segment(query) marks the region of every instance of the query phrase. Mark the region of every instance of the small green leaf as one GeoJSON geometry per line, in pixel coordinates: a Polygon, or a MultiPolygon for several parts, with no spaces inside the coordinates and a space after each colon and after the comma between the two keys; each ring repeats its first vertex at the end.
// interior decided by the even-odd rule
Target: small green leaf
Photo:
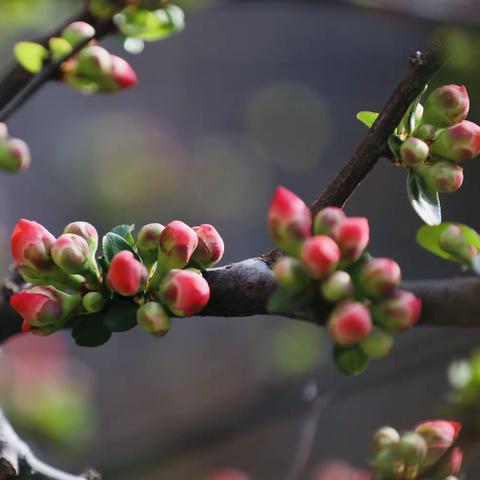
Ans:
{"type": "Polygon", "coordinates": [[[71,53],[73,48],[69,42],[63,38],[57,37],[52,37],[49,41],[49,46],[52,58],[56,61],[63,59],[67,55],[71,53]]]}
{"type": "Polygon", "coordinates": [[[311,289],[307,288],[297,289],[293,289],[282,286],[278,286],[269,298],[267,302],[267,310],[271,313],[288,313],[296,311],[309,303],[313,297],[311,289]]]}
{"type": "Polygon", "coordinates": [[[427,250],[436,255],[447,260],[458,263],[465,263],[455,256],[443,250],[438,243],[438,239],[443,232],[452,225],[454,225],[460,228],[464,234],[468,244],[480,250],[480,236],[476,231],[465,225],[454,223],[441,223],[443,224],[432,226],[425,225],[420,228],[417,233],[417,242],[427,250]]]}
{"type": "Polygon", "coordinates": [[[388,146],[394,157],[396,159],[400,160],[401,158],[401,148],[402,142],[398,137],[398,136],[391,134],[388,140],[388,146]]]}
{"type": "Polygon", "coordinates": [[[358,345],[350,346],[346,346],[335,345],[333,355],[334,353],[334,361],[341,372],[346,375],[357,375],[364,372],[368,366],[369,360],[367,355],[358,345]]]}
{"type": "Polygon", "coordinates": [[[436,225],[440,224],[442,219],[441,212],[441,207],[438,192],[432,191],[426,185],[422,177],[416,174],[413,170],[409,169],[407,180],[407,189],[409,201],[416,212],[425,223],[429,225],[436,225]]]}
{"type": "Polygon", "coordinates": [[[76,323],[72,330],[72,335],[77,345],[88,347],[96,347],[104,344],[111,338],[111,332],[105,325],[103,320],[104,314],[95,314],[93,315],[89,315],[82,318],[76,323]]]}
{"type": "Polygon", "coordinates": [[[356,118],[363,123],[369,128],[374,124],[379,115],[379,113],[367,111],[362,111],[357,113],[356,118]]]}
{"type": "Polygon", "coordinates": [[[132,247],[135,242],[132,233],[135,227],[135,225],[134,224],[130,225],[122,224],[124,225],[119,225],[115,227],[110,231],[114,233],[115,233],[125,239],[132,247]]]}
{"type": "Polygon", "coordinates": [[[14,54],[17,60],[23,68],[31,73],[35,74],[41,71],[43,66],[44,61],[48,59],[49,53],[47,49],[40,44],[32,42],[17,42],[14,47],[14,54]]]}
{"type": "Polygon", "coordinates": [[[136,312],[139,306],[131,300],[121,299],[116,298],[104,313],[104,324],[111,332],[122,332],[127,331],[133,328],[137,325],[136,318],[136,312]]]}
{"type": "Polygon", "coordinates": [[[103,238],[102,243],[104,256],[106,263],[110,264],[114,256],[118,253],[123,250],[127,250],[132,252],[138,260],[138,256],[129,243],[121,236],[113,232],[108,232],[103,238]]]}

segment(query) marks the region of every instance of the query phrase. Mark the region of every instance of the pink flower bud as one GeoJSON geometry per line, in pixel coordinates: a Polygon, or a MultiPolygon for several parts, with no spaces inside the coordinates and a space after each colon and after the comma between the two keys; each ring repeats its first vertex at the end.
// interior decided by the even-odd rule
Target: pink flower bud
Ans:
{"type": "Polygon", "coordinates": [[[160,236],[160,246],[161,250],[159,258],[159,261],[170,269],[173,268],[184,268],[189,262],[193,253],[197,247],[198,243],[198,238],[196,232],[182,221],[176,220],[169,223],[162,232],[160,236]]]}
{"type": "Polygon", "coordinates": [[[60,291],[50,286],[36,286],[25,290],[11,296],[10,303],[13,309],[22,316],[23,320],[30,326],[36,327],[59,326],[81,305],[81,297],[78,295],[71,295],[60,291]]]}
{"type": "Polygon", "coordinates": [[[87,243],[89,247],[90,253],[94,256],[97,250],[98,246],[98,235],[97,231],[94,226],[87,222],[81,221],[77,221],[69,224],[64,228],[64,233],[74,234],[79,236],[83,238],[87,243]]]}
{"type": "Polygon", "coordinates": [[[193,228],[197,235],[198,239],[198,244],[191,258],[191,262],[197,267],[202,270],[206,269],[213,266],[220,261],[224,252],[224,243],[222,238],[215,228],[211,225],[205,224],[193,228]]]}
{"type": "Polygon", "coordinates": [[[346,219],[346,215],[344,213],[340,208],[334,207],[326,207],[317,213],[314,218],[313,227],[313,231],[315,235],[325,235],[334,236],[336,230],[339,225],[346,219]]]}
{"type": "Polygon", "coordinates": [[[92,269],[90,261],[90,252],[86,240],[78,235],[72,234],[62,234],[53,244],[51,248],[51,255],[56,265],[66,272],[72,274],[82,274],[92,269]]]}
{"type": "Polygon", "coordinates": [[[397,288],[401,281],[401,271],[399,266],[394,260],[387,258],[373,258],[367,260],[361,268],[359,275],[359,281],[361,290],[368,296],[372,298],[377,298],[391,294],[394,289],[397,288]]]}
{"type": "Polygon", "coordinates": [[[311,235],[312,221],[312,214],[302,199],[283,187],[278,187],[270,205],[268,216],[268,223],[270,232],[277,246],[289,255],[297,256],[299,252],[303,241],[311,235]]]}
{"type": "Polygon", "coordinates": [[[421,300],[411,293],[403,290],[398,290],[393,293],[392,297],[378,303],[372,305],[372,313],[375,320],[386,328],[389,332],[400,332],[408,329],[414,326],[420,318],[421,310],[421,300]]]}
{"type": "Polygon", "coordinates": [[[129,88],[134,86],[138,83],[138,79],[136,73],[132,68],[127,61],[122,58],[115,55],[111,55],[112,65],[112,73],[111,77],[117,88],[117,90],[121,90],[129,88]]]}
{"type": "Polygon", "coordinates": [[[75,73],[90,80],[101,80],[112,75],[113,67],[113,62],[112,55],[105,49],[97,45],[93,45],[82,49],[78,55],[75,73]]]}
{"type": "Polygon", "coordinates": [[[429,147],[424,141],[414,137],[410,137],[405,140],[401,146],[401,156],[403,161],[407,166],[414,167],[424,163],[427,158],[429,154],[429,147]]]}
{"type": "Polygon", "coordinates": [[[0,138],[0,168],[9,173],[15,173],[29,167],[31,160],[30,152],[28,146],[24,141],[15,138],[5,139],[0,138]]]}
{"type": "Polygon", "coordinates": [[[171,323],[169,315],[160,303],[154,302],[148,302],[140,307],[137,311],[137,322],[141,329],[155,336],[163,336],[169,331],[171,323]]]}
{"type": "Polygon", "coordinates": [[[461,162],[465,160],[469,160],[477,156],[480,152],[480,127],[472,122],[465,120],[460,123],[449,128],[440,133],[430,147],[431,153],[440,157],[457,162],[461,162]]]}
{"type": "Polygon", "coordinates": [[[115,255],[112,260],[107,276],[107,283],[112,290],[121,295],[126,296],[134,296],[144,289],[147,281],[148,273],[144,265],[135,258],[132,252],[124,250],[115,255]]]}
{"type": "Polygon", "coordinates": [[[423,123],[429,123],[438,127],[447,127],[459,123],[465,119],[468,114],[470,106],[469,96],[465,87],[456,85],[445,85],[434,90],[425,103],[423,119],[423,123]]]}
{"type": "Polygon", "coordinates": [[[361,341],[360,345],[362,350],[367,354],[369,358],[374,359],[379,359],[385,357],[391,350],[393,346],[393,339],[392,335],[382,329],[378,327],[374,327],[370,333],[366,338],[361,341]]]}
{"type": "Polygon", "coordinates": [[[208,303],[210,296],[210,289],[208,284],[204,278],[199,274],[189,270],[185,270],[173,269],[168,273],[160,284],[159,293],[159,297],[162,303],[175,315],[181,317],[192,316],[202,310],[208,303]]]}
{"type": "Polygon", "coordinates": [[[449,161],[438,161],[433,164],[424,166],[420,169],[418,171],[422,176],[425,182],[430,189],[443,193],[450,193],[459,190],[463,183],[463,168],[456,164],[449,161]]]}
{"type": "Polygon", "coordinates": [[[446,252],[456,257],[460,262],[470,264],[474,257],[478,254],[478,250],[473,245],[469,245],[464,232],[456,225],[451,225],[441,233],[438,238],[438,245],[446,252]]]}
{"type": "Polygon", "coordinates": [[[340,259],[341,252],[336,242],[327,236],[318,235],[305,240],[301,253],[301,260],[307,272],[314,278],[324,278],[332,272],[340,259]]]}
{"type": "Polygon", "coordinates": [[[432,420],[420,424],[415,428],[415,432],[421,435],[426,440],[428,448],[427,458],[425,462],[425,469],[436,463],[453,444],[461,428],[461,424],[454,422],[443,420],[432,420]]]}
{"type": "Polygon", "coordinates": [[[363,217],[350,217],[340,224],[337,229],[335,238],[342,253],[342,259],[351,262],[358,260],[363,253],[367,246],[369,241],[369,227],[368,220],[363,217]]]}
{"type": "Polygon", "coordinates": [[[40,272],[48,269],[53,266],[53,261],[50,254],[51,245],[55,242],[55,238],[50,232],[37,222],[21,219],[17,224],[14,229],[11,236],[11,249],[12,255],[16,263],[21,267],[28,267],[36,272],[40,272]]]}
{"type": "Polygon", "coordinates": [[[87,23],[82,21],[78,21],[70,24],[63,30],[61,35],[63,39],[67,40],[70,44],[74,47],[87,40],[88,39],[92,39],[95,35],[95,31],[94,27],[87,23]]]}
{"type": "Polygon", "coordinates": [[[150,268],[157,261],[160,242],[160,236],[165,228],[161,223],[150,223],[141,228],[137,236],[136,245],[144,263],[150,268]]]}
{"type": "Polygon", "coordinates": [[[328,331],[336,343],[340,345],[350,345],[358,343],[368,336],[372,328],[372,322],[369,310],[364,304],[357,302],[346,301],[341,303],[334,309],[329,318],[328,323],[328,331]]]}
{"type": "Polygon", "coordinates": [[[250,480],[250,478],[244,473],[238,470],[234,469],[226,468],[228,469],[224,469],[218,470],[209,474],[206,478],[206,480],[250,480]]]}
{"type": "Polygon", "coordinates": [[[353,285],[352,280],[350,276],[347,272],[343,271],[336,271],[322,283],[321,288],[321,292],[323,296],[326,300],[334,303],[345,299],[349,297],[353,294],[353,285]]]}

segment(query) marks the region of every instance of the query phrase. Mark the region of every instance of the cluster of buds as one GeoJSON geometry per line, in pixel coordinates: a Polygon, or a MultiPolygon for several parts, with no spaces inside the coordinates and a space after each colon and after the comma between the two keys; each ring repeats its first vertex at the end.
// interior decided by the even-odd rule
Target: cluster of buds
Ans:
{"type": "Polygon", "coordinates": [[[15,173],[29,167],[31,159],[28,145],[22,140],[10,137],[8,133],[7,127],[4,123],[0,123],[0,169],[10,173],[15,173]]]}
{"type": "Polygon", "coordinates": [[[421,423],[412,430],[401,434],[391,427],[383,427],[374,434],[373,441],[374,456],[373,465],[375,472],[375,478],[380,480],[384,479],[411,480],[422,479],[428,473],[428,478],[434,480],[457,480],[456,476],[460,471],[462,465],[463,455],[459,447],[455,446],[461,425],[455,422],[444,420],[434,420],[421,423]]]}
{"type": "MultiPolygon", "coordinates": [[[[401,270],[396,262],[388,258],[372,258],[366,254],[369,238],[369,226],[366,218],[347,217],[340,208],[328,207],[318,212],[314,218],[302,199],[283,187],[278,187],[268,213],[269,228],[277,246],[287,254],[274,264],[273,269],[279,286],[277,291],[286,298],[301,298],[309,301],[322,300],[335,305],[327,321],[328,330],[336,345],[336,359],[340,370],[347,372],[339,358],[352,351],[365,359],[365,366],[369,358],[381,358],[389,352],[393,344],[391,333],[401,332],[413,326],[420,319],[421,301],[411,293],[398,288],[401,280],[401,270]]],[[[292,309],[299,308],[294,300],[292,309]]]]}
{"type": "Polygon", "coordinates": [[[471,159],[480,154],[480,126],[466,119],[470,105],[469,97],[465,87],[456,85],[445,85],[434,90],[425,103],[424,107],[419,103],[416,110],[415,127],[410,134],[405,134],[400,149],[400,156],[399,161],[419,175],[431,191],[443,193],[455,192],[463,185],[463,169],[460,165],[463,161],[471,159]]]}
{"type": "Polygon", "coordinates": [[[89,42],[80,52],[62,65],[63,80],[73,87],[85,93],[110,93],[125,89],[136,85],[138,80],[136,74],[127,61],[120,57],[109,53],[106,49],[96,44],[95,39],[95,29],[86,22],[74,22],[65,28],[61,38],[68,42],[72,49],[83,42],[89,42]]]}
{"type": "Polygon", "coordinates": [[[212,225],[203,225],[192,228],[180,221],[174,221],[166,226],[156,223],[146,225],[141,228],[135,241],[131,232],[132,228],[127,227],[124,238],[113,230],[104,237],[104,256],[97,260],[98,235],[96,229],[88,222],[74,222],[66,226],[63,234],[56,238],[43,226],[35,222],[23,219],[16,225],[11,238],[12,255],[24,279],[31,284],[29,288],[11,296],[11,305],[24,319],[22,330],[40,334],[49,334],[63,327],[66,321],[76,315],[97,313],[108,310],[110,304],[117,298],[128,298],[137,305],[136,316],[138,325],[147,332],[157,336],[164,335],[170,329],[170,315],[183,317],[195,315],[207,305],[210,295],[209,285],[203,277],[201,271],[216,264],[222,257],[224,249],[223,240],[212,225]]]}

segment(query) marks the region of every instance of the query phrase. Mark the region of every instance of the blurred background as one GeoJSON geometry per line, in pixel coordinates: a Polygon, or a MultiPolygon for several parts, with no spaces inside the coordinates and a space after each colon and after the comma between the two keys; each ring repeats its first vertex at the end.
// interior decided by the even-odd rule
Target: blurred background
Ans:
{"type": "MultiPolygon", "coordinates": [[[[38,221],[58,235],[71,220],[88,220],[103,234],[118,223],[168,222],[177,217],[191,224],[214,223],[227,245],[225,263],[255,256],[271,248],[264,217],[275,185],[282,184],[312,202],[351,154],[367,129],[354,118],[358,110],[380,110],[408,67],[408,55],[427,46],[433,33],[443,29],[455,54],[433,83],[465,83],[472,98],[471,120],[480,122],[479,5],[474,0],[238,1],[189,1],[182,4],[187,10],[187,28],[182,34],[148,46],[140,56],[125,54],[120,40],[112,37],[103,42],[110,51],[126,56],[141,80],[138,88],[112,96],[87,97],[59,83],[47,85],[9,121],[10,133],[27,141],[34,155],[31,169],[15,177],[0,177],[0,264],[5,275],[10,261],[8,235],[20,216],[38,221]]],[[[372,432],[386,423],[403,430],[435,416],[448,391],[446,369],[451,361],[465,357],[480,343],[479,330],[420,328],[399,337],[390,357],[374,363],[358,378],[342,378],[330,360],[330,343],[320,328],[275,317],[177,319],[167,337],[158,340],[136,330],[115,336],[104,346],[95,350],[75,346],[68,333],[47,338],[15,338],[4,347],[0,367],[0,398],[15,426],[43,459],[74,472],[92,466],[114,480],[201,480],[213,469],[227,465],[245,470],[254,480],[287,479],[306,423],[317,420],[317,429],[305,479],[313,479],[316,466],[335,458],[366,466],[372,432]],[[313,396],[329,401],[311,402],[313,396]]],[[[371,253],[399,260],[406,279],[449,277],[462,274],[453,266],[423,251],[414,241],[420,223],[406,199],[405,171],[383,160],[359,188],[347,206],[347,214],[369,216],[372,232],[371,253]]],[[[10,65],[13,42],[43,33],[81,9],[80,0],[0,0],[0,69],[10,65]]],[[[466,181],[459,193],[443,197],[444,218],[478,227],[480,160],[466,165],[466,181]]],[[[480,462],[472,461],[467,471],[473,475],[480,469],[480,462]]]]}

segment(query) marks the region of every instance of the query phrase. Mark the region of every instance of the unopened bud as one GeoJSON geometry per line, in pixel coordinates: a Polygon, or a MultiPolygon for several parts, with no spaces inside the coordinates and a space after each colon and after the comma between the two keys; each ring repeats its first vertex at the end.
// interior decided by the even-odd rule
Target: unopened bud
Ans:
{"type": "Polygon", "coordinates": [[[83,305],[86,311],[90,313],[95,313],[99,312],[103,310],[106,304],[106,300],[101,293],[92,291],[87,293],[82,300],[83,305]]]}
{"type": "Polygon", "coordinates": [[[465,87],[457,85],[445,85],[434,90],[427,100],[425,104],[423,119],[423,123],[428,123],[442,128],[457,124],[464,120],[468,114],[470,105],[469,97],[465,87]]]}
{"type": "Polygon", "coordinates": [[[469,160],[477,156],[480,152],[480,127],[472,122],[466,120],[445,130],[440,133],[430,147],[431,153],[440,157],[457,162],[461,162],[465,160],[469,160]]]}
{"type": "MultiPolygon", "coordinates": [[[[115,55],[111,55],[112,67],[112,72],[110,78],[112,82],[113,86],[111,91],[123,90],[134,86],[138,83],[138,79],[136,73],[127,61],[122,58],[115,55]]],[[[104,91],[110,91],[107,87],[104,91]]]]}
{"type": "Polygon", "coordinates": [[[165,227],[159,223],[151,223],[142,227],[138,233],[136,243],[140,255],[145,265],[149,268],[157,261],[160,244],[160,236],[165,227]]]}
{"type": "Polygon", "coordinates": [[[31,162],[30,150],[25,142],[19,139],[11,138],[4,139],[0,137],[0,169],[1,169],[9,173],[14,173],[28,168],[31,162]]]}
{"type": "Polygon", "coordinates": [[[351,296],[353,292],[353,283],[349,274],[344,271],[336,271],[321,284],[321,293],[326,300],[334,303],[347,298],[351,296]]]}
{"type": "Polygon", "coordinates": [[[314,218],[313,227],[313,231],[315,235],[325,235],[334,236],[336,230],[339,225],[345,220],[346,216],[342,210],[342,209],[335,207],[326,207],[317,213],[314,218]]]}
{"type": "Polygon", "coordinates": [[[160,243],[159,262],[164,270],[168,270],[174,268],[184,268],[189,262],[198,244],[198,237],[194,230],[183,222],[176,220],[169,223],[161,233],[160,238],[160,243]]]}
{"type": "Polygon", "coordinates": [[[216,229],[212,225],[206,224],[202,224],[201,226],[193,227],[193,229],[196,233],[198,238],[198,244],[192,255],[191,260],[192,264],[199,269],[204,270],[213,266],[220,261],[223,256],[224,250],[224,243],[222,238],[216,229]]]}
{"type": "Polygon", "coordinates": [[[310,211],[303,201],[296,195],[283,187],[278,187],[270,205],[268,216],[268,223],[270,232],[277,246],[286,253],[296,257],[299,253],[304,240],[311,235],[312,223],[312,216],[310,211]]]}
{"type": "Polygon", "coordinates": [[[397,444],[400,440],[400,436],[398,432],[394,428],[386,426],[387,427],[383,427],[376,431],[373,437],[373,442],[372,442],[374,450],[379,450],[387,446],[393,445],[397,444]]]}
{"type": "Polygon", "coordinates": [[[298,259],[292,257],[284,256],[275,262],[272,268],[276,279],[279,284],[286,287],[298,287],[309,284],[309,279],[304,270],[301,263],[298,259]]]}
{"type": "Polygon", "coordinates": [[[394,341],[393,336],[379,327],[374,327],[370,333],[366,338],[361,341],[360,345],[363,351],[372,359],[379,359],[384,357],[389,354],[393,346],[394,341]]]}
{"type": "Polygon", "coordinates": [[[372,298],[379,298],[391,294],[394,289],[397,288],[401,281],[401,271],[399,266],[394,260],[387,258],[370,258],[362,266],[359,275],[359,281],[361,290],[368,296],[372,298]]]}
{"type": "Polygon", "coordinates": [[[342,253],[342,260],[353,262],[360,258],[367,246],[369,241],[369,228],[368,219],[361,217],[351,217],[346,219],[338,227],[336,233],[335,238],[342,253]]]}
{"type": "Polygon", "coordinates": [[[97,45],[93,45],[82,49],[78,55],[77,62],[76,73],[89,79],[102,81],[105,77],[110,76],[113,68],[113,64],[112,57],[106,49],[97,45]]]}
{"type": "Polygon", "coordinates": [[[422,176],[425,182],[430,189],[443,193],[450,193],[456,191],[461,188],[464,179],[463,172],[463,168],[456,164],[449,161],[444,161],[440,160],[430,165],[424,165],[418,171],[422,176]]]}
{"type": "Polygon", "coordinates": [[[87,243],[91,254],[94,257],[98,247],[98,235],[97,231],[94,226],[87,222],[81,221],[77,221],[69,224],[64,228],[64,233],[74,234],[79,236],[83,238],[87,243]]]}
{"type": "Polygon", "coordinates": [[[345,301],[337,306],[330,315],[327,325],[329,333],[336,343],[340,345],[350,345],[358,343],[368,336],[372,328],[372,322],[369,310],[364,304],[357,302],[345,301]]]}
{"type": "Polygon", "coordinates": [[[90,260],[90,254],[88,245],[85,239],[75,234],[62,234],[53,244],[51,248],[51,255],[56,265],[69,274],[83,274],[89,271],[92,271],[92,266],[90,260]]]}
{"type": "Polygon", "coordinates": [[[427,449],[428,451],[427,443],[422,436],[414,432],[407,432],[402,435],[398,444],[397,450],[399,458],[405,466],[405,478],[416,478],[413,473],[418,473],[419,469],[424,466],[424,462],[427,455],[427,449]]]}
{"type": "Polygon", "coordinates": [[[137,311],[137,322],[141,329],[150,334],[157,336],[163,336],[169,331],[171,323],[170,317],[161,304],[156,302],[148,302],[140,307],[137,311]]]}
{"type": "Polygon", "coordinates": [[[451,225],[443,231],[438,238],[438,245],[446,252],[454,256],[464,263],[470,264],[473,258],[478,254],[478,250],[473,246],[468,244],[465,234],[459,226],[455,225],[451,225]]]}
{"type": "Polygon", "coordinates": [[[401,146],[401,156],[403,161],[407,166],[414,167],[419,165],[425,162],[428,157],[429,153],[429,147],[424,141],[414,137],[410,137],[405,140],[401,146]]]}
{"type": "Polygon", "coordinates": [[[112,290],[123,296],[134,296],[144,289],[147,281],[148,273],[146,267],[134,257],[133,253],[127,250],[123,250],[115,255],[112,260],[107,276],[107,283],[112,290]]]}
{"type": "Polygon", "coordinates": [[[307,273],[314,278],[324,278],[332,272],[340,259],[341,252],[336,242],[329,237],[323,235],[319,235],[306,239],[301,251],[301,259],[307,273]]]}
{"type": "Polygon", "coordinates": [[[87,23],[82,21],[78,21],[70,24],[63,30],[61,35],[63,39],[67,40],[70,44],[74,47],[80,44],[88,39],[92,39],[95,35],[95,31],[94,27],[87,23]]]}
{"type": "Polygon", "coordinates": [[[438,128],[430,124],[424,124],[420,126],[416,132],[417,137],[425,142],[430,142],[434,140],[438,131],[438,128]]]}

